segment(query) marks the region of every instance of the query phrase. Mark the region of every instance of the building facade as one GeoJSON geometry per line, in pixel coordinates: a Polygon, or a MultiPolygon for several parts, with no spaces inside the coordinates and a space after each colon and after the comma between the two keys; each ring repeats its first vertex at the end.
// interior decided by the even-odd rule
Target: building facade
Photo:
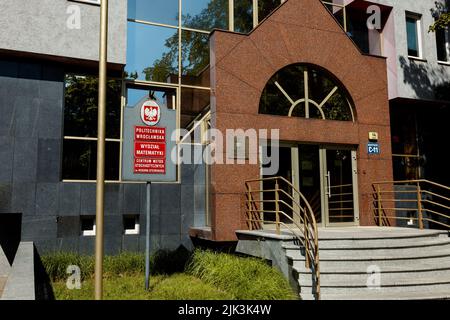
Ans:
{"type": "MultiPolygon", "coordinates": [[[[273,145],[267,137],[257,136],[257,163],[250,164],[252,150],[244,159],[244,164],[183,164],[179,166],[177,183],[153,185],[151,204],[151,241],[153,250],[192,246],[192,237],[226,243],[236,240],[235,231],[247,228],[245,212],[245,180],[282,175],[309,198],[321,226],[374,225],[372,206],[372,184],[376,181],[425,178],[449,185],[450,178],[445,170],[445,123],[449,113],[450,56],[448,31],[428,33],[437,8],[434,1],[398,1],[240,0],[110,0],[109,19],[107,142],[105,233],[106,254],[143,250],[145,242],[145,185],[121,180],[121,152],[123,144],[123,109],[148,98],[177,111],[177,126],[184,131],[177,137],[179,145],[204,150],[212,142],[205,129],[279,130],[280,145],[276,149],[280,156],[278,171],[268,174],[264,169],[264,153],[273,145]],[[380,154],[368,154],[369,133],[376,133],[380,154]],[[379,13],[379,24],[369,29],[367,22],[373,12],[379,13]],[[367,11],[374,4],[378,11],[367,11]],[[189,134],[198,134],[198,141],[189,134]]],[[[96,117],[99,11],[98,1],[41,0],[32,2],[5,0],[0,6],[2,32],[0,41],[0,218],[19,229],[23,240],[33,240],[40,251],[64,251],[93,253],[95,228],[96,117]]]]}

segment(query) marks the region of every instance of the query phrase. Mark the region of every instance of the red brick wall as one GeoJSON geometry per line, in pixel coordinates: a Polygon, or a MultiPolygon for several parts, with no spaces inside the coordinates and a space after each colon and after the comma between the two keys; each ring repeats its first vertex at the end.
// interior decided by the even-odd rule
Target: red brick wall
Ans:
{"type": "MultiPolygon", "coordinates": [[[[215,31],[210,39],[211,50],[212,126],[224,132],[228,128],[280,129],[280,140],[300,142],[335,143],[350,145],[358,145],[358,173],[360,204],[360,225],[370,225],[374,223],[370,205],[372,182],[383,180],[392,180],[392,170],[390,128],[386,66],[385,59],[363,55],[321,3],[317,0],[289,0],[270,16],[249,35],[244,35],[223,31],[215,31]],[[284,67],[294,63],[307,63],[317,65],[330,71],[346,88],[354,101],[357,119],[356,123],[348,122],[294,118],[258,114],[260,97],[265,85],[276,72],[284,67]],[[377,131],[379,135],[382,154],[378,156],[368,156],[366,149],[369,131],[377,131]]],[[[219,241],[235,240],[235,230],[244,228],[244,180],[259,178],[259,165],[245,165],[213,165],[211,169],[212,215],[212,239],[219,241]]]]}

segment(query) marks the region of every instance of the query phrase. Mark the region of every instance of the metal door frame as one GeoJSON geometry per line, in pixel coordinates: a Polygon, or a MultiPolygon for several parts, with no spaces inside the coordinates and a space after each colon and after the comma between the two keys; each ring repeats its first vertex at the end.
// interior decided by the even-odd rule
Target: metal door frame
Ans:
{"type": "Polygon", "coordinates": [[[320,165],[321,189],[322,211],[322,224],[326,227],[360,226],[360,218],[359,205],[359,194],[357,170],[357,151],[355,147],[348,146],[326,145],[319,145],[320,161],[320,165]],[[328,170],[327,165],[327,150],[347,150],[351,151],[352,169],[353,204],[354,206],[354,217],[353,222],[337,222],[331,223],[329,220],[328,200],[327,191],[328,187],[327,174],[328,170]]]}
{"type": "MultiPolygon", "coordinates": [[[[360,217],[359,206],[359,194],[357,170],[357,148],[350,146],[329,145],[321,144],[313,144],[319,146],[320,171],[321,215],[321,222],[317,224],[320,227],[332,227],[355,226],[359,226],[360,217]],[[326,150],[350,150],[352,159],[352,175],[353,193],[354,215],[354,222],[334,223],[330,223],[329,220],[327,193],[327,178],[326,180],[327,167],[326,150]]],[[[291,147],[291,158],[292,184],[301,192],[300,187],[299,152],[299,146],[306,143],[297,142],[293,143],[289,142],[279,142],[279,148],[287,147],[291,147]]],[[[263,177],[263,169],[261,164],[260,167],[260,176],[263,177]]],[[[262,163],[262,150],[260,149],[260,163],[262,163]]],[[[259,147],[268,146],[267,140],[266,142],[259,147]]],[[[263,187],[261,182],[261,191],[263,187]]],[[[296,199],[297,201],[301,199],[296,199]]]]}

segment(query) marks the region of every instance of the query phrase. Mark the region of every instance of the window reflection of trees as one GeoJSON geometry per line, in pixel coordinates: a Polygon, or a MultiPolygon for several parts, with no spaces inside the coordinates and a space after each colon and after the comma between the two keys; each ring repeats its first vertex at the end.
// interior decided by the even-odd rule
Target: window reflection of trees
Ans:
{"type": "MultiPolygon", "coordinates": [[[[65,77],[64,139],[63,150],[63,161],[62,178],[65,180],[95,180],[96,168],[96,159],[98,108],[98,78],[94,76],[81,76],[72,74],[65,77]]],[[[120,142],[116,141],[120,139],[121,101],[121,81],[117,80],[109,80],[107,84],[106,136],[108,140],[106,144],[106,160],[108,164],[105,173],[107,180],[119,180],[119,168],[120,142]]]]}
{"type": "Polygon", "coordinates": [[[259,0],[258,3],[258,15],[259,21],[261,21],[269,15],[280,5],[281,1],[279,0],[259,0]]]}
{"type": "MultiPolygon", "coordinates": [[[[209,31],[215,28],[222,29],[228,29],[228,0],[211,0],[206,7],[200,13],[196,15],[192,15],[183,11],[181,19],[184,27],[188,27],[193,29],[209,31]]],[[[199,1],[197,0],[190,0],[193,1],[199,1]]]]}
{"type": "Polygon", "coordinates": [[[253,28],[253,13],[252,0],[234,0],[234,31],[244,33],[250,32],[253,28]]]}
{"type": "MultiPolygon", "coordinates": [[[[86,137],[97,138],[98,83],[98,78],[93,76],[89,76],[67,75],[65,79],[65,102],[64,119],[64,136],[71,136],[86,137]]],[[[109,80],[107,84],[107,104],[106,123],[107,121],[106,134],[107,138],[120,138],[120,113],[121,91],[121,81],[115,80],[109,80]]]]}
{"type": "MultiPolygon", "coordinates": [[[[229,30],[229,4],[228,0],[210,0],[201,12],[197,14],[191,14],[187,8],[183,7],[181,17],[182,24],[181,29],[181,49],[179,46],[179,34],[178,32],[166,39],[164,46],[168,49],[150,66],[146,67],[143,71],[146,81],[167,82],[169,76],[171,78],[169,82],[173,83],[178,76],[178,59],[180,53],[182,62],[181,70],[181,82],[185,84],[203,86],[209,87],[209,79],[206,75],[209,70],[209,37],[208,32],[215,28],[229,30]],[[198,32],[194,30],[202,31],[204,32],[198,32]],[[192,31],[185,28],[193,29],[192,31]]],[[[234,0],[234,23],[233,30],[240,32],[250,32],[253,28],[253,0],[234,0]]],[[[258,0],[258,14],[261,20],[271,13],[280,4],[280,0],[258,0]]],[[[189,1],[184,0],[183,6],[189,1]]],[[[133,72],[139,72],[139,70],[133,70],[133,72]]]]}
{"type": "MultiPolygon", "coordinates": [[[[179,48],[178,32],[166,40],[165,45],[168,49],[161,57],[155,61],[153,65],[144,69],[145,79],[148,81],[167,82],[167,75],[173,76],[177,76],[177,70],[174,66],[178,65],[179,52],[181,53],[182,67],[182,77],[185,77],[188,84],[209,86],[209,77],[207,82],[202,79],[209,70],[209,38],[208,34],[194,31],[183,30],[181,34],[181,48],[179,48]]],[[[198,30],[209,30],[216,28],[227,29],[228,17],[228,1],[222,0],[213,0],[198,14],[193,16],[189,14],[182,15],[183,26],[198,30]]]]}

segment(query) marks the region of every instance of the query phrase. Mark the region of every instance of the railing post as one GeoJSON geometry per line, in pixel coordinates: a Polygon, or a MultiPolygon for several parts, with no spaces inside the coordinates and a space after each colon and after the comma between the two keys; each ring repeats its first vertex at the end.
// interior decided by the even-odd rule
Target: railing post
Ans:
{"type": "Polygon", "coordinates": [[[275,183],[275,202],[276,220],[276,232],[279,236],[281,233],[280,227],[279,202],[279,187],[278,180],[276,180],[275,183]]]}
{"type": "Polygon", "coordinates": [[[423,222],[423,217],[422,202],[422,198],[420,182],[417,182],[417,194],[418,212],[418,219],[419,229],[421,229],[421,231],[424,227],[423,222]]]}
{"type": "Polygon", "coordinates": [[[382,203],[381,194],[380,185],[378,185],[377,188],[377,207],[378,211],[379,227],[382,227],[382,203]]]}
{"type": "Polygon", "coordinates": [[[246,216],[247,214],[247,220],[249,223],[249,230],[252,231],[253,229],[253,219],[252,204],[253,206],[251,199],[252,199],[251,194],[251,189],[250,185],[247,185],[247,211],[246,216]]]}
{"type": "Polygon", "coordinates": [[[305,266],[308,270],[310,267],[310,258],[309,253],[310,249],[309,236],[309,230],[306,216],[306,212],[307,208],[305,206],[304,213],[304,227],[305,245],[305,266]]]}

